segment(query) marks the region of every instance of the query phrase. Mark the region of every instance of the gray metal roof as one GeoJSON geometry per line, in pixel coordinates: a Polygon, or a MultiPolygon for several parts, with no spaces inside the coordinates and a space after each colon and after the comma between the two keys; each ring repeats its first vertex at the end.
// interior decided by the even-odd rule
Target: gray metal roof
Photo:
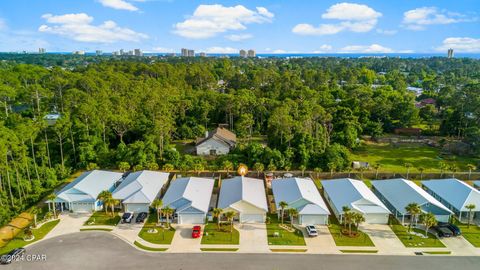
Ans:
{"type": "Polygon", "coordinates": [[[475,187],[480,188],[480,181],[474,181],[473,183],[475,187]]]}
{"type": "Polygon", "coordinates": [[[469,211],[465,207],[466,205],[473,204],[480,208],[480,192],[471,186],[464,182],[457,179],[436,179],[434,180],[422,181],[422,184],[458,210],[461,211],[469,211]]]}
{"type": "Polygon", "coordinates": [[[168,173],[143,170],[145,171],[140,171],[131,173],[127,176],[115,190],[112,195],[115,199],[122,200],[123,203],[146,203],[151,204],[155,199],[163,186],[168,180],[169,175],[168,173]]]}
{"type": "Polygon", "coordinates": [[[164,206],[169,206],[172,208],[177,209],[177,212],[181,212],[181,210],[187,209],[192,207],[204,213],[208,213],[209,206],[214,184],[214,179],[193,177],[189,177],[185,178],[179,178],[171,182],[169,187],[162,200],[164,206]]]}
{"type": "Polygon", "coordinates": [[[346,178],[344,179],[338,179],[321,181],[324,190],[328,195],[333,205],[332,205],[339,214],[343,212],[342,208],[346,206],[361,213],[368,214],[383,214],[381,213],[389,214],[390,212],[388,209],[374,193],[367,187],[363,181],[346,178]]]}
{"type": "Polygon", "coordinates": [[[272,189],[274,196],[277,209],[280,209],[279,203],[283,201],[287,202],[291,206],[296,208],[300,214],[319,214],[328,215],[330,213],[315,184],[310,178],[286,178],[282,179],[277,179],[272,181],[272,189]]]}
{"type": "Polygon", "coordinates": [[[98,194],[102,191],[107,190],[111,190],[116,182],[122,178],[122,173],[108,171],[98,170],[92,170],[84,173],[73,181],[56,193],[57,197],[62,200],[68,202],[89,202],[96,201],[98,194]]]}
{"type": "Polygon", "coordinates": [[[439,212],[446,214],[452,214],[452,212],[446,207],[420,187],[411,181],[403,179],[391,179],[389,180],[382,180],[372,181],[373,187],[386,198],[391,205],[399,212],[403,214],[407,214],[405,207],[411,203],[416,203],[420,205],[424,211],[431,211],[430,205],[435,206],[438,212],[433,214],[440,214],[439,212]]]}
{"type": "Polygon", "coordinates": [[[242,200],[249,203],[254,206],[264,210],[268,211],[267,201],[265,191],[263,180],[260,179],[250,178],[242,176],[239,176],[229,179],[222,180],[222,181],[218,205],[219,208],[226,208],[237,202],[242,201],[242,200]]]}

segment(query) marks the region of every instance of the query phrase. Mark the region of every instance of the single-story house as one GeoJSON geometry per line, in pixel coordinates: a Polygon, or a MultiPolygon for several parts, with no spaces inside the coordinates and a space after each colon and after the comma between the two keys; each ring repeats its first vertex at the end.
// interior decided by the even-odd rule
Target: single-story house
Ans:
{"type": "Polygon", "coordinates": [[[352,212],[357,212],[363,214],[366,223],[375,224],[387,224],[389,216],[391,213],[378,197],[367,187],[363,181],[346,178],[344,179],[325,180],[321,182],[324,190],[324,195],[332,210],[339,221],[342,221],[344,212],[342,208],[346,206],[350,208],[352,212]]]}
{"type": "Polygon", "coordinates": [[[283,179],[277,179],[272,181],[272,189],[276,206],[277,212],[280,216],[281,212],[281,208],[278,204],[283,201],[288,204],[287,209],[295,208],[298,212],[298,224],[305,225],[328,225],[328,217],[330,213],[315,184],[310,178],[285,178],[283,179]]]}
{"type": "Polygon", "coordinates": [[[125,178],[113,192],[112,197],[121,201],[125,212],[132,212],[136,213],[143,212],[149,212],[150,205],[158,196],[163,187],[168,181],[169,174],[167,173],[144,170],[131,173],[125,178]]]}
{"type": "Polygon", "coordinates": [[[121,179],[123,175],[122,173],[99,170],[93,170],[84,173],[73,181],[68,184],[59,191],[55,193],[56,197],[55,202],[56,206],[62,210],[70,210],[74,212],[91,212],[101,210],[103,205],[101,201],[97,200],[98,194],[105,190],[113,191],[115,184],[121,179]]]}
{"type": "Polygon", "coordinates": [[[480,191],[469,185],[463,181],[456,179],[439,179],[435,180],[422,181],[422,184],[426,191],[456,214],[460,221],[467,222],[468,220],[468,214],[470,210],[466,208],[466,206],[472,204],[476,206],[473,210],[473,219],[480,218],[480,191]]]}
{"type": "Polygon", "coordinates": [[[195,148],[197,155],[222,155],[227,154],[235,147],[237,139],[235,134],[227,129],[223,127],[218,127],[213,130],[206,133],[205,137],[197,140],[195,148]]]}
{"type": "Polygon", "coordinates": [[[438,221],[443,222],[448,222],[450,217],[453,212],[420,187],[410,180],[400,179],[392,179],[390,180],[382,180],[372,181],[372,190],[390,210],[398,220],[405,224],[405,216],[409,217],[409,215],[405,208],[411,203],[417,203],[421,208],[422,212],[427,213],[433,213],[438,221]]]}
{"type": "Polygon", "coordinates": [[[268,209],[265,188],[263,180],[241,176],[240,176],[229,179],[222,180],[220,193],[218,203],[218,208],[222,208],[224,212],[233,211],[237,213],[240,223],[261,223],[265,222],[266,216],[268,209]]]}
{"type": "Polygon", "coordinates": [[[480,189],[480,181],[474,181],[473,183],[475,188],[480,189]]]}
{"type": "Polygon", "coordinates": [[[163,198],[163,203],[164,207],[168,206],[175,210],[175,216],[178,224],[204,224],[208,211],[214,185],[214,179],[193,177],[187,177],[185,178],[179,178],[172,181],[163,198]]]}

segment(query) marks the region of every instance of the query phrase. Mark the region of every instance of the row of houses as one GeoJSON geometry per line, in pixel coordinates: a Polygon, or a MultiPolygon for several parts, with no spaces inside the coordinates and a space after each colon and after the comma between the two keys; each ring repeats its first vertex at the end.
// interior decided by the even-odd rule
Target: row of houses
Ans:
{"type": "MultiPolygon", "coordinates": [[[[103,206],[97,197],[102,190],[110,190],[114,199],[120,200],[124,211],[135,212],[148,212],[153,201],[157,198],[162,198],[163,204],[175,210],[175,221],[180,224],[202,224],[211,210],[216,207],[237,213],[235,220],[244,223],[265,223],[269,210],[268,205],[272,202],[276,209],[269,209],[281,213],[281,202],[287,203],[286,209],[295,208],[298,213],[297,223],[303,225],[310,224],[321,225],[328,224],[330,214],[335,215],[342,222],[345,206],[351,211],[363,214],[366,223],[375,224],[387,224],[391,214],[404,224],[410,221],[409,214],[404,208],[411,203],[417,203],[423,211],[435,214],[437,220],[447,222],[452,214],[464,221],[467,217],[466,212],[471,211],[465,206],[472,204],[477,205],[473,219],[480,219],[480,191],[462,181],[455,179],[446,179],[422,181],[422,187],[411,181],[403,179],[380,180],[372,181],[371,189],[362,181],[347,178],[321,181],[323,188],[323,198],[314,182],[308,178],[286,178],[276,179],[271,182],[273,201],[269,202],[267,198],[267,190],[264,180],[242,176],[225,179],[218,182],[219,189],[218,196],[213,196],[215,183],[215,179],[195,177],[174,178],[170,179],[168,173],[149,171],[134,172],[127,175],[121,173],[95,170],[83,174],[58,192],[55,202],[59,210],[70,210],[76,212],[88,212],[101,210],[103,206]]],[[[474,183],[480,189],[480,180],[474,183]]]]}

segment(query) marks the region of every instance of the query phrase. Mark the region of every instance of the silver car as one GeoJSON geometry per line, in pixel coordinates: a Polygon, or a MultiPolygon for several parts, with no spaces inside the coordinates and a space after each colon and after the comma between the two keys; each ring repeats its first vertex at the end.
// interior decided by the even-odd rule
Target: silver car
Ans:
{"type": "Polygon", "coordinates": [[[318,233],[315,227],[316,226],[311,225],[307,225],[306,228],[307,233],[309,237],[314,237],[318,236],[318,233]]]}

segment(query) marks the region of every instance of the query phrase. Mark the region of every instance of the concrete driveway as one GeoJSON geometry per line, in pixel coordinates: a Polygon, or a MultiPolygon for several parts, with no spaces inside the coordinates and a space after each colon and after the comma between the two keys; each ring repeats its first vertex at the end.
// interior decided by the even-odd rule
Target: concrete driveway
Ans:
{"type": "Polygon", "coordinates": [[[251,223],[253,224],[245,223],[242,224],[236,224],[235,227],[240,233],[240,243],[238,252],[247,253],[270,252],[268,244],[266,224],[261,224],[251,223]]]}
{"type": "Polygon", "coordinates": [[[476,248],[472,245],[466,240],[463,237],[459,236],[460,237],[442,238],[442,240],[441,240],[445,245],[452,253],[452,255],[461,255],[463,256],[480,255],[480,249],[476,248]]]}
{"type": "Polygon", "coordinates": [[[308,249],[306,253],[327,254],[336,254],[340,253],[336,245],[332,236],[331,235],[327,226],[316,226],[318,234],[318,237],[309,237],[306,231],[305,227],[301,227],[302,231],[304,235],[306,244],[308,249]]]}
{"type": "MultiPolygon", "coordinates": [[[[177,253],[194,252],[201,252],[200,248],[201,244],[201,238],[192,238],[191,233],[192,235],[192,229],[193,225],[174,225],[176,230],[172,241],[171,246],[168,251],[169,252],[177,253]]],[[[201,226],[203,232],[205,226],[201,226]]]]}
{"type": "Polygon", "coordinates": [[[62,235],[78,232],[91,215],[90,213],[64,213],[59,216],[60,221],[58,225],[53,228],[51,232],[46,235],[45,239],[57,236],[62,235]]]}
{"type": "Polygon", "coordinates": [[[135,223],[135,218],[134,220],[133,218],[132,223],[120,223],[116,226],[113,228],[112,233],[113,233],[127,241],[131,243],[134,243],[138,237],[138,235],[144,224],[145,223],[138,223],[140,224],[135,223]]]}
{"type": "Polygon", "coordinates": [[[403,244],[398,238],[388,225],[380,224],[362,224],[359,229],[369,235],[375,246],[378,250],[378,254],[398,254],[396,255],[405,254],[412,254],[412,250],[407,249],[403,244]]]}

